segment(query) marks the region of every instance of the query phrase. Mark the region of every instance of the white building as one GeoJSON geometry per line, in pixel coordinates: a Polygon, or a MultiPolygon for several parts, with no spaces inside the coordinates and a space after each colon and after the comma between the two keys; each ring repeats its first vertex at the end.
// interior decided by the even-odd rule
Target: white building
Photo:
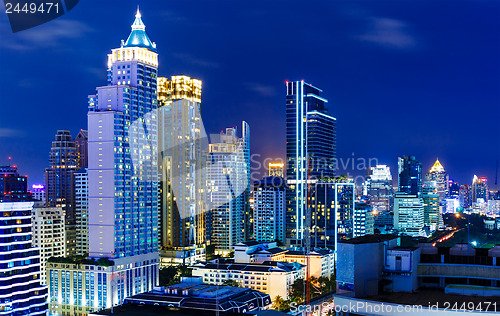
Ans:
{"type": "Polygon", "coordinates": [[[396,193],[394,200],[394,229],[402,233],[415,237],[420,236],[422,232],[422,228],[424,227],[424,204],[422,198],[416,197],[418,196],[404,193],[396,193]]]}
{"type": "Polygon", "coordinates": [[[446,213],[453,213],[457,212],[457,209],[460,208],[460,202],[458,198],[449,198],[451,199],[446,199],[446,213]]]}
{"type": "Polygon", "coordinates": [[[488,207],[487,205],[489,215],[500,215],[500,200],[488,200],[488,207]]]}
{"type": "Polygon", "coordinates": [[[200,262],[191,266],[193,276],[203,277],[203,282],[208,284],[221,285],[227,280],[236,280],[242,287],[246,287],[263,292],[270,295],[272,300],[277,296],[288,299],[291,286],[296,280],[304,277],[304,266],[298,263],[278,262],[270,262],[258,264],[256,263],[247,263],[235,264],[233,260],[217,259],[220,261],[215,260],[208,262],[200,262]]]}
{"type": "Polygon", "coordinates": [[[32,195],[33,199],[40,201],[44,204],[46,203],[45,190],[45,186],[42,184],[33,184],[32,187],[32,195]]]}
{"type": "Polygon", "coordinates": [[[51,257],[64,257],[66,253],[65,231],[64,213],[62,207],[55,207],[53,208],[34,208],[31,212],[31,218],[33,230],[33,246],[40,249],[41,277],[41,283],[46,285],[46,262],[51,257]]]}
{"type": "Polygon", "coordinates": [[[88,168],[83,168],[78,171],[74,173],[75,183],[75,204],[76,228],[76,254],[80,256],[84,256],[88,255],[89,246],[88,225],[88,168]]]}

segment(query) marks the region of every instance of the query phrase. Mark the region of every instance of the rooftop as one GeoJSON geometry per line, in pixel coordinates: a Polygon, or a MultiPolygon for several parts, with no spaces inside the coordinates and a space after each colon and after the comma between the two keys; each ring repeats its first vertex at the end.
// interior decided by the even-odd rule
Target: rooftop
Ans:
{"type": "Polygon", "coordinates": [[[397,235],[385,234],[375,234],[373,235],[366,235],[354,238],[348,240],[342,241],[339,243],[350,244],[358,244],[373,243],[377,243],[395,239],[399,238],[398,237],[397,235]]]}

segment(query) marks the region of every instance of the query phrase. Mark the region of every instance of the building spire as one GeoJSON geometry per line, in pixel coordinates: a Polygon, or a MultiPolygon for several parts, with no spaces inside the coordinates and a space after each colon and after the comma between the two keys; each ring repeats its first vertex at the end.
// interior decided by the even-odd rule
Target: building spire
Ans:
{"type": "Polygon", "coordinates": [[[126,42],[124,43],[122,47],[141,47],[146,48],[152,51],[156,52],[156,43],[151,42],[145,31],[145,26],[142,20],[142,16],[138,6],[134,21],[131,26],[132,30],[130,35],[126,42]]]}
{"type": "Polygon", "coordinates": [[[431,173],[436,172],[443,172],[445,171],[443,166],[442,165],[439,161],[438,158],[432,167],[429,172],[431,173]]]}

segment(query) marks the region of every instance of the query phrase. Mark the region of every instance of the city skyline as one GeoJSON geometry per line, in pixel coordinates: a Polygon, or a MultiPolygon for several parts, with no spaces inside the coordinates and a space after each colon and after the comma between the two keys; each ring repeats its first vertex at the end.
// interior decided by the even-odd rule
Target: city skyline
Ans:
{"type": "Polygon", "coordinates": [[[194,10],[187,10],[184,4],[169,2],[165,4],[126,0],[118,9],[105,3],[97,11],[91,4],[81,3],[65,16],[43,26],[16,34],[10,34],[5,16],[0,17],[0,31],[6,40],[0,52],[6,74],[25,73],[21,81],[2,79],[2,100],[7,105],[19,103],[19,95],[28,89],[38,101],[24,101],[20,104],[26,108],[20,120],[13,120],[17,106],[3,106],[5,114],[0,120],[1,161],[7,165],[9,156],[29,177],[30,183],[43,183],[43,171],[47,166],[46,157],[54,134],[60,129],[69,129],[73,135],[86,128],[85,115],[87,108],[85,97],[95,86],[106,83],[104,54],[116,38],[124,39],[131,21],[121,18],[132,14],[138,2],[146,15],[146,22],[160,52],[161,76],[188,74],[204,81],[202,114],[208,133],[214,133],[224,126],[236,126],[244,119],[252,126],[252,154],[261,154],[261,158],[285,158],[284,110],[285,80],[305,80],[323,88],[330,112],[338,119],[338,158],[374,158],[396,170],[397,156],[412,155],[421,162],[426,173],[438,157],[452,180],[470,184],[474,175],[486,176],[491,188],[495,180],[495,163],[499,156],[496,121],[500,62],[493,58],[500,51],[500,47],[493,39],[498,37],[498,22],[494,18],[500,10],[500,4],[479,2],[462,2],[453,6],[452,12],[444,1],[437,4],[409,2],[404,5],[361,2],[355,3],[316,1],[309,4],[293,2],[286,8],[277,3],[256,2],[262,7],[247,8],[248,2],[238,4],[221,1],[218,10],[197,1],[194,10]],[[316,59],[301,59],[302,63],[292,63],[299,53],[312,56],[305,47],[293,51],[288,41],[294,37],[283,29],[284,24],[293,32],[314,35],[304,40],[306,45],[315,44],[320,48],[316,59]],[[305,7],[315,19],[310,23],[296,22],[286,19],[305,7]],[[421,113],[410,118],[401,111],[403,105],[421,113]],[[48,44],[33,38],[45,33],[48,44]],[[61,86],[55,99],[51,85],[61,86]],[[200,35],[196,42],[188,39],[193,32],[200,35]],[[70,74],[79,80],[60,80],[70,74]],[[380,133],[373,135],[370,130],[380,126],[380,133]],[[208,46],[213,39],[219,43],[218,47],[208,46]],[[103,18],[112,8],[116,13],[103,18]],[[55,30],[63,24],[68,30],[55,30]],[[229,83],[231,77],[242,78],[229,83]],[[269,129],[274,137],[266,137],[269,129]],[[482,20],[473,19],[481,14],[482,20]],[[96,32],[105,28],[107,32],[96,32]]]}

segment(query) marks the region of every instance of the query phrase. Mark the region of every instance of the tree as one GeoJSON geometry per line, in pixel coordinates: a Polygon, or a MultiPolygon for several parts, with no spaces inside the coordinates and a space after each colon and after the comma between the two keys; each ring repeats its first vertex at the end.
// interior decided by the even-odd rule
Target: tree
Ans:
{"type": "Polygon", "coordinates": [[[225,280],[224,280],[222,284],[228,286],[236,287],[240,287],[240,283],[237,281],[233,279],[227,279],[225,280]]]}
{"type": "Polygon", "coordinates": [[[304,279],[300,278],[295,280],[290,289],[290,300],[296,303],[301,303],[303,302],[304,290],[304,279]]]}
{"type": "Polygon", "coordinates": [[[187,277],[192,276],[192,270],[186,265],[179,265],[177,266],[170,266],[160,269],[159,274],[159,284],[164,286],[167,285],[171,285],[175,284],[180,283],[182,277],[187,277]]]}
{"type": "Polygon", "coordinates": [[[285,300],[280,296],[279,295],[275,297],[272,308],[279,311],[283,310],[288,309],[290,305],[290,301],[286,300],[285,300]]]}

